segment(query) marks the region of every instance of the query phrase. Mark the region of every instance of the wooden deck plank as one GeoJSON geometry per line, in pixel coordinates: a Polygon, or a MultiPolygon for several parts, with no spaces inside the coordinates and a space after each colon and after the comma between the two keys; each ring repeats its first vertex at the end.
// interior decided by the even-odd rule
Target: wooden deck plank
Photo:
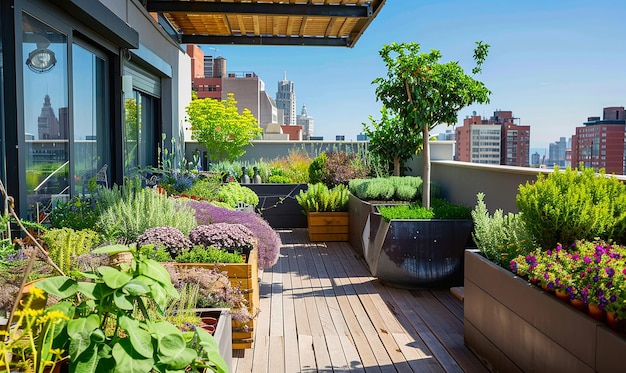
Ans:
{"type": "Polygon", "coordinates": [[[454,297],[449,289],[412,291],[390,288],[372,278],[363,259],[346,242],[309,243],[306,229],[280,230],[282,242],[281,256],[275,266],[264,271],[260,289],[260,312],[255,325],[255,337],[252,349],[233,351],[233,373],[270,372],[342,372],[349,371],[372,372],[484,372],[488,371],[463,343],[463,303],[454,297]]]}

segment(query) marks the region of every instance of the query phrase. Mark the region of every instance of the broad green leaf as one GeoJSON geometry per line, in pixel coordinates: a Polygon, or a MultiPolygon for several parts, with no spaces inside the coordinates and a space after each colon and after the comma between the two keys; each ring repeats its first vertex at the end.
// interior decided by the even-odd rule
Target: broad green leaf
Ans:
{"type": "Polygon", "coordinates": [[[112,353],[115,360],[115,367],[114,372],[125,373],[145,373],[150,372],[154,364],[154,357],[146,358],[142,356],[135,350],[133,348],[129,339],[127,338],[121,340],[113,346],[112,353]]]}
{"type": "Polygon", "coordinates": [[[103,294],[102,293],[103,287],[106,288],[102,283],[85,282],[81,281],[82,282],[78,282],[78,291],[86,297],[85,298],[98,300],[102,298],[103,294]]]}
{"type": "Polygon", "coordinates": [[[152,298],[158,307],[160,312],[163,313],[168,304],[168,299],[167,294],[164,289],[159,285],[161,284],[154,284],[150,286],[152,297],[152,298]]]}
{"type": "Polygon", "coordinates": [[[131,280],[133,278],[129,274],[121,272],[115,268],[106,266],[98,267],[98,271],[102,276],[102,278],[106,285],[113,289],[119,289],[131,280]]]}
{"type": "Polygon", "coordinates": [[[89,317],[75,319],[68,322],[67,330],[70,340],[69,354],[78,359],[85,351],[87,351],[92,343],[91,335],[95,330],[99,330],[100,320],[98,316],[94,314],[87,316],[89,317]]]}
{"type": "Polygon", "coordinates": [[[69,297],[73,295],[77,292],[78,288],[77,282],[69,277],[61,276],[56,276],[54,277],[49,277],[35,283],[34,286],[43,290],[49,294],[54,295],[63,299],[69,297]]]}
{"type": "Polygon", "coordinates": [[[168,371],[172,369],[178,370],[183,369],[190,365],[194,361],[197,356],[196,351],[190,348],[184,348],[174,353],[169,351],[167,355],[159,354],[159,362],[167,367],[168,371]]]}
{"type": "Polygon", "coordinates": [[[92,373],[97,371],[96,369],[98,365],[99,360],[98,353],[98,345],[92,344],[77,358],[70,354],[71,358],[70,367],[70,372],[81,373],[92,373]]]}
{"type": "Polygon", "coordinates": [[[162,264],[152,259],[147,259],[138,263],[138,270],[139,274],[149,277],[166,286],[172,284],[170,275],[162,264]]]}
{"type": "Polygon", "coordinates": [[[154,353],[151,334],[141,328],[138,321],[122,315],[119,319],[119,324],[128,334],[131,343],[133,347],[138,353],[147,358],[152,357],[154,353]]]}
{"type": "Polygon", "coordinates": [[[110,245],[98,248],[92,250],[92,253],[97,254],[115,254],[123,252],[131,252],[134,250],[133,249],[125,245],[117,244],[115,245],[110,245]]]}
{"type": "Polygon", "coordinates": [[[219,346],[216,339],[209,333],[205,330],[201,328],[197,328],[196,331],[198,335],[202,349],[200,355],[215,365],[217,372],[224,373],[228,373],[228,365],[219,352],[219,346]]]}
{"type": "Polygon", "coordinates": [[[141,281],[136,279],[133,279],[126,284],[125,284],[123,288],[122,289],[123,292],[130,295],[137,296],[144,295],[150,292],[150,289],[145,283],[141,281]]]}
{"type": "Polygon", "coordinates": [[[134,309],[134,304],[128,299],[126,293],[125,295],[121,289],[117,290],[114,294],[114,299],[115,305],[119,308],[123,310],[127,310],[129,311],[134,309]]]}

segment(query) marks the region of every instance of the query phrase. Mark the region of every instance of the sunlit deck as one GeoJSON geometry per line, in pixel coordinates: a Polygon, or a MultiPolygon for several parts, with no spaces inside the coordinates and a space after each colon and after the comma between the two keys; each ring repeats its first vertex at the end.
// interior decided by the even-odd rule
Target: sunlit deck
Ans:
{"type": "Polygon", "coordinates": [[[385,286],[369,274],[364,262],[346,242],[312,243],[308,241],[306,229],[280,230],[283,245],[278,263],[264,272],[260,289],[260,312],[256,326],[253,348],[245,350],[235,350],[233,354],[233,372],[342,372],[347,371],[380,372],[483,372],[488,371],[463,342],[463,304],[448,289],[431,291],[409,291],[385,286]]]}

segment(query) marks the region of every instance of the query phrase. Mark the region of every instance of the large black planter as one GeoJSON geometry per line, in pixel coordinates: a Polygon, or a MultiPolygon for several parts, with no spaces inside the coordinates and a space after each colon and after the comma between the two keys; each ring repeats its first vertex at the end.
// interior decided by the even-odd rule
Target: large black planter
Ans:
{"type": "Polygon", "coordinates": [[[467,345],[496,372],[616,372],[624,370],[624,354],[626,350],[626,340],[611,330],[604,324],[571,306],[486,259],[478,253],[467,250],[465,255],[464,306],[464,338],[467,345]]]}
{"type": "Polygon", "coordinates": [[[405,288],[414,288],[456,285],[462,283],[463,263],[463,257],[466,245],[474,224],[471,220],[393,220],[386,222],[379,213],[371,213],[364,231],[369,233],[368,238],[364,233],[363,242],[363,253],[372,275],[387,284],[405,288]]]}
{"type": "Polygon", "coordinates": [[[256,209],[272,228],[307,228],[307,218],[302,212],[302,208],[295,199],[295,196],[299,194],[301,190],[307,190],[308,184],[241,184],[253,190],[259,196],[259,203],[256,207],[256,209]]]}

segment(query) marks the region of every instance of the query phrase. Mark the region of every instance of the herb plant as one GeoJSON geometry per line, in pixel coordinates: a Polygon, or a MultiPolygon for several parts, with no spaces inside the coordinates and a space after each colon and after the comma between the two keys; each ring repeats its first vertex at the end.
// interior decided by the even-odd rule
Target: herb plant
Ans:
{"type": "Polygon", "coordinates": [[[240,252],[230,252],[211,246],[196,245],[189,249],[183,250],[180,254],[175,257],[175,261],[179,263],[243,263],[244,261],[240,252]]]}
{"type": "Polygon", "coordinates": [[[324,183],[318,183],[316,184],[309,184],[307,191],[301,190],[300,192],[296,197],[298,204],[303,208],[302,212],[306,215],[310,212],[334,212],[347,211],[348,207],[349,194],[347,186],[340,184],[330,189],[324,183]]]}

